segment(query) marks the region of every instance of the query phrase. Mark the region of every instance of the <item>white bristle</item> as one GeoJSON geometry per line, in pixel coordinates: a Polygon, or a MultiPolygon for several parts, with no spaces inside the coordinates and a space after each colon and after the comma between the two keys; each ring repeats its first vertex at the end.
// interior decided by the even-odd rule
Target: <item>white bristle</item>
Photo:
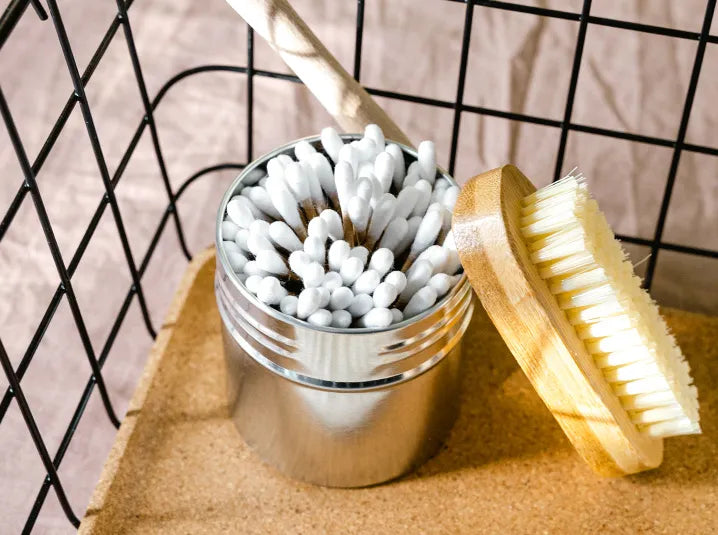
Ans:
{"type": "Polygon", "coordinates": [[[422,179],[427,181],[431,184],[434,183],[436,175],[436,163],[435,144],[431,141],[423,141],[419,144],[418,153],[419,173],[422,179]]]}
{"type": "Polygon", "coordinates": [[[393,251],[397,250],[398,246],[405,237],[409,229],[407,219],[395,217],[387,226],[377,246],[379,248],[387,248],[393,251]]]}
{"type": "Polygon", "coordinates": [[[343,231],[341,218],[335,210],[329,209],[322,211],[319,217],[327,224],[327,230],[329,237],[333,240],[341,240],[343,236],[343,231]]]}
{"type": "Polygon", "coordinates": [[[283,249],[290,252],[302,250],[303,245],[292,229],[283,221],[276,221],[271,223],[269,229],[270,240],[283,249]]]}
{"type": "Polygon", "coordinates": [[[539,274],[546,282],[597,365],[639,430],[654,438],[700,432],[697,393],[691,379],[688,364],[652,300],[640,286],[642,282],[633,273],[633,269],[598,206],[589,193],[582,178],[571,175],[524,198],[521,213],[521,230],[539,274]]]}
{"type": "Polygon", "coordinates": [[[294,152],[296,159],[300,161],[308,159],[312,154],[316,153],[316,149],[312,145],[306,141],[302,140],[296,144],[294,148],[294,152]]]}
{"type": "Polygon", "coordinates": [[[331,312],[332,318],[331,326],[338,328],[348,328],[351,324],[352,320],[352,316],[348,311],[344,310],[335,310],[331,312]]]}
{"type": "Polygon", "coordinates": [[[395,189],[399,189],[403,183],[406,171],[405,166],[405,162],[402,149],[397,145],[392,143],[392,144],[387,145],[385,151],[393,157],[394,161],[394,167],[392,183],[395,189]]]}
{"type": "Polygon", "coordinates": [[[321,132],[321,142],[324,149],[330,157],[335,163],[338,161],[339,152],[344,144],[341,138],[337,132],[333,127],[326,127],[321,132]]]}

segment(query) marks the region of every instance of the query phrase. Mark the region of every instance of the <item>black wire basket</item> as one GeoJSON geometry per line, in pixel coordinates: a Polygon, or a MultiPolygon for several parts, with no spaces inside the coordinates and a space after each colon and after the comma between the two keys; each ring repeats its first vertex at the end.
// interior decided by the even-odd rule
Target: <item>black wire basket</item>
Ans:
{"type": "MultiPolygon", "coordinates": [[[[0,222],[0,244],[29,194],[36,211],[59,278],[57,287],[18,365],[14,367],[0,339],[0,362],[9,385],[0,399],[0,427],[11,403],[16,402],[46,472],[22,531],[30,533],[52,487],[69,522],[77,528],[80,516],[70,505],[66,492],[67,481],[60,480],[58,471],[96,386],[109,420],[118,428],[120,423],[103,377],[103,369],[132,303],[136,298],[147,331],[153,339],[156,335],[156,318],[151,317],[146,298],[149,288],[143,287],[143,277],[160,239],[168,225],[174,227],[180,249],[189,261],[192,257],[185,236],[177,202],[194,181],[218,171],[243,168],[247,163],[223,163],[198,169],[174,189],[169,179],[154,114],[169,90],[182,79],[204,72],[225,72],[246,77],[246,151],[248,162],[253,159],[254,77],[268,77],[291,83],[301,83],[296,76],[254,68],[254,33],[248,28],[246,48],[247,65],[206,65],[185,70],[168,79],[154,97],[148,94],[128,14],[134,0],[116,0],[116,13],[85,69],[80,73],[57,0],[45,0],[47,11],[41,0],[11,0],[0,18],[0,51],[23,16],[51,20],[72,82],[73,89],[37,155],[32,158],[19,134],[17,124],[23,119],[11,110],[0,86],[0,113],[22,172],[16,193],[0,222]],[[104,190],[93,216],[69,262],[64,261],[37,182],[46,161],[76,106],[80,109],[104,190]],[[65,299],[68,304],[89,365],[87,381],[57,449],[50,452],[23,390],[23,379],[58,308],[65,299]],[[125,298],[111,322],[109,333],[98,352],[94,350],[73,286],[73,278],[103,215],[109,206],[131,279],[125,298]],[[110,173],[85,88],[100,64],[114,37],[121,28],[144,111],[114,173],[110,173]],[[115,191],[141,139],[146,134],[150,136],[159,169],[166,206],[141,258],[134,257],[115,191]]],[[[700,33],[595,16],[591,15],[592,0],[584,0],[581,13],[489,0],[432,0],[438,3],[448,1],[466,4],[455,101],[447,101],[367,87],[371,95],[453,110],[448,172],[454,173],[462,115],[476,114],[557,128],[560,132],[553,178],[558,179],[562,170],[569,131],[581,132],[669,148],[672,154],[652,240],[628,235],[618,237],[623,241],[649,247],[651,253],[643,283],[650,289],[660,251],[667,250],[703,257],[718,258],[718,252],[664,241],[664,228],[675,184],[681,154],[686,151],[718,156],[718,148],[687,143],[686,134],[707,44],[718,43],[718,36],[709,34],[717,0],[707,0],[700,33]],[[602,26],[698,42],[678,130],[673,140],[572,123],[572,112],[588,25],[602,26]],[[464,104],[464,93],[474,10],[478,6],[576,22],[578,28],[569,86],[562,119],[558,120],[464,104]]],[[[353,76],[360,80],[365,0],[356,0],[353,76]]],[[[2,86],[13,81],[2,79],[2,86]]]]}

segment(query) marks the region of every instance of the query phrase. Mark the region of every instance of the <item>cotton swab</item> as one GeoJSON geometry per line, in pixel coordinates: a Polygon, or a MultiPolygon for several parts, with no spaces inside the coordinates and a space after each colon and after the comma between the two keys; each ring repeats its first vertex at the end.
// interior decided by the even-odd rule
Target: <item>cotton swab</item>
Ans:
{"type": "Polygon", "coordinates": [[[419,227],[423,219],[421,216],[416,216],[407,220],[407,232],[395,248],[395,256],[401,256],[412,243],[414,240],[419,227]]]}
{"type": "Polygon", "coordinates": [[[318,262],[322,266],[325,262],[326,253],[325,244],[325,240],[316,235],[312,236],[310,235],[305,239],[303,246],[304,250],[314,262],[318,262]]]}
{"type": "Polygon", "coordinates": [[[227,211],[227,215],[232,222],[239,227],[244,228],[248,228],[251,223],[255,220],[255,218],[248,206],[240,200],[244,198],[240,196],[236,196],[228,202],[226,210],[227,211]]]}
{"type": "Polygon", "coordinates": [[[359,319],[358,323],[360,327],[379,328],[384,328],[390,326],[393,320],[393,314],[388,308],[373,308],[359,319]]]}
{"type": "Polygon", "coordinates": [[[409,186],[402,189],[397,196],[395,217],[400,218],[408,218],[416,206],[421,197],[422,199],[424,194],[419,190],[412,186],[409,186]]]}
{"type": "Polygon", "coordinates": [[[254,275],[258,275],[264,277],[269,275],[269,273],[260,268],[256,260],[252,260],[247,262],[244,266],[243,270],[246,275],[250,276],[254,275]]]}
{"type": "Polygon", "coordinates": [[[338,310],[345,309],[351,305],[354,299],[354,294],[351,289],[345,286],[342,286],[332,291],[329,305],[332,310],[338,310]]]}
{"type": "Polygon", "coordinates": [[[398,296],[397,288],[389,282],[381,282],[375,289],[372,295],[375,307],[380,308],[389,308],[398,296]]]}
{"type": "Polygon", "coordinates": [[[367,201],[358,196],[354,196],[348,203],[348,215],[353,225],[358,241],[363,242],[371,213],[371,209],[367,201]]]}
{"type": "Polygon", "coordinates": [[[418,255],[417,260],[427,260],[432,264],[434,273],[443,272],[447,261],[448,261],[449,253],[447,249],[438,245],[431,245],[418,255]]]}
{"type": "Polygon", "coordinates": [[[308,142],[303,140],[297,143],[294,148],[294,154],[297,160],[300,161],[308,160],[311,155],[316,153],[316,149],[308,142]]]}
{"type": "Polygon", "coordinates": [[[359,294],[354,297],[352,302],[347,309],[353,318],[358,318],[363,316],[369,312],[373,307],[373,298],[368,294],[359,294]]]}
{"type": "Polygon", "coordinates": [[[369,252],[367,248],[363,246],[357,246],[352,248],[349,254],[349,257],[355,257],[361,260],[363,266],[366,266],[369,255],[369,252]]]}
{"type": "Polygon", "coordinates": [[[339,153],[344,144],[341,138],[335,129],[331,127],[326,127],[321,132],[321,143],[324,149],[330,157],[335,163],[338,161],[339,153]]]}
{"type": "Polygon", "coordinates": [[[303,222],[295,199],[280,180],[276,180],[271,177],[267,182],[267,190],[277,211],[281,214],[282,218],[294,231],[301,240],[305,239],[307,235],[305,227],[303,222]]]}
{"type": "Polygon", "coordinates": [[[298,297],[293,295],[287,295],[282,298],[279,304],[280,310],[281,312],[290,316],[296,316],[297,312],[298,302],[298,297]]]}
{"type": "Polygon", "coordinates": [[[319,309],[308,317],[307,320],[310,324],[317,326],[323,327],[327,327],[331,325],[333,317],[331,312],[325,309],[319,309]]]}
{"type": "Polygon", "coordinates": [[[426,213],[420,224],[413,242],[412,243],[408,257],[404,264],[403,269],[405,270],[409,268],[418,255],[435,242],[440,232],[443,220],[443,215],[441,211],[434,210],[426,213]]]}
{"type": "Polygon", "coordinates": [[[259,275],[249,275],[244,282],[247,289],[252,293],[256,295],[260,284],[263,279],[263,277],[259,275]]]}
{"type": "Polygon", "coordinates": [[[391,284],[396,288],[398,293],[401,293],[405,288],[407,284],[407,278],[406,274],[402,271],[397,270],[389,273],[385,276],[384,282],[391,284]]]}
{"type": "Polygon", "coordinates": [[[305,319],[318,310],[321,297],[318,289],[313,287],[304,289],[299,293],[297,304],[297,317],[300,319],[305,319]]]}
{"type": "Polygon", "coordinates": [[[302,278],[305,269],[308,265],[312,263],[311,259],[308,254],[303,251],[304,250],[300,250],[291,253],[288,259],[289,264],[290,268],[298,277],[302,278]]]}
{"type": "Polygon", "coordinates": [[[394,163],[394,169],[392,182],[394,188],[398,190],[401,186],[405,177],[405,162],[402,149],[397,144],[390,144],[386,146],[385,151],[392,156],[394,163]]]}
{"type": "Polygon", "coordinates": [[[281,214],[276,209],[268,193],[264,187],[258,186],[255,187],[247,188],[248,193],[247,194],[249,199],[265,214],[275,219],[281,219],[281,214]]]}
{"type": "Polygon", "coordinates": [[[431,278],[427,284],[434,289],[438,297],[441,297],[447,293],[453,285],[453,277],[444,273],[435,273],[431,278]]]}
{"type": "Polygon", "coordinates": [[[344,310],[334,310],[332,313],[332,322],[330,326],[340,328],[346,328],[350,326],[352,321],[352,316],[348,311],[344,310]]]}
{"type": "Polygon", "coordinates": [[[435,144],[431,141],[423,141],[419,144],[418,153],[419,173],[422,179],[427,181],[431,184],[435,183],[436,171],[436,165],[435,144]]]}
{"type": "Polygon", "coordinates": [[[320,239],[322,243],[326,242],[329,234],[327,224],[325,220],[320,217],[316,217],[309,221],[307,228],[308,236],[310,237],[314,236],[320,239]]]}
{"type": "Polygon", "coordinates": [[[259,268],[274,275],[286,276],[289,275],[289,270],[283,257],[273,249],[262,249],[256,255],[256,261],[259,268]]]}
{"type": "MultiPolygon", "coordinates": [[[[229,262],[230,266],[235,273],[242,273],[244,267],[248,260],[246,256],[237,251],[231,251],[225,250],[225,253],[229,262]]],[[[234,242],[227,242],[227,245],[231,244],[234,245],[234,242]]]]}
{"type": "Polygon", "coordinates": [[[393,217],[396,209],[396,198],[391,193],[386,193],[380,198],[375,207],[371,216],[369,225],[367,230],[366,247],[372,250],[393,217]]]}
{"type": "Polygon", "coordinates": [[[382,130],[378,125],[374,124],[370,124],[365,127],[364,132],[364,137],[370,139],[373,141],[375,148],[375,153],[379,153],[385,150],[385,137],[382,130]]]}
{"type": "Polygon", "coordinates": [[[303,249],[303,245],[292,229],[283,221],[275,221],[269,225],[269,235],[272,242],[289,253],[303,249]]]}
{"type": "Polygon", "coordinates": [[[342,278],[344,284],[348,286],[354,283],[361,274],[362,274],[364,266],[360,258],[354,257],[348,257],[343,263],[340,268],[339,272],[342,278]]]}
{"type": "Polygon", "coordinates": [[[267,175],[266,174],[265,171],[260,168],[255,168],[244,176],[242,183],[245,187],[254,185],[267,175]]]}
{"type": "Polygon", "coordinates": [[[361,274],[352,285],[352,291],[356,294],[372,294],[379,284],[381,280],[381,277],[377,271],[370,269],[361,274]]]}
{"type": "Polygon", "coordinates": [[[369,269],[374,270],[382,277],[393,267],[394,261],[394,255],[390,248],[377,248],[372,254],[369,263],[369,269]]]}
{"type": "Polygon", "coordinates": [[[381,152],[376,158],[373,169],[374,169],[374,175],[382,186],[382,191],[385,193],[389,193],[392,183],[394,168],[395,163],[391,155],[385,152],[381,152]]]}
{"type": "Polygon", "coordinates": [[[342,222],[344,233],[344,240],[353,244],[353,227],[348,214],[348,205],[350,200],[355,194],[356,185],[352,168],[350,163],[340,159],[335,168],[335,179],[338,198],[342,215],[342,222]]]}
{"type": "Polygon", "coordinates": [[[318,287],[320,297],[319,306],[321,308],[325,308],[330,304],[331,293],[328,289],[323,286],[318,287]]]}
{"type": "Polygon", "coordinates": [[[436,303],[437,297],[437,292],[431,286],[425,286],[418,290],[411,298],[403,311],[405,317],[411,317],[427,310],[436,303]]]}
{"type": "Polygon", "coordinates": [[[327,204],[325,200],[324,193],[318,178],[312,166],[306,161],[301,161],[300,165],[307,180],[310,193],[310,197],[317,214],[327,208],[327,204]]]}
{"type": "Polygon", "coordinates": [[[325,274],[324,279],[322,283],[322,287],[326,288],[331,291],[343,286],[343,282],[340,274],[334,271],[330,271],[325,274]]]}
{"type": "Polygon", "coordinates": [[[321,286],[324,279],[325,273],[321,264],[316,262],[311,262],[302,268],[302,281],[306,289],[307,288],[321,286]]]}
{"type": "Polygon", "coordinates": [[[352,143],[352,145],[357,153],[359,158],[359,162],[367,162],[373,160],[377,154],[376,145],[373,140],[367,137],[364,137],[356,142],[356,144],[352,143]]]}
{"type": "Polygon", "coordinates": [[[319,217],[326,223],[328,235],[334,241],[343,239],[343,230],[341,218],[335,210],[327,209],[322,212],[319,217]]]}
{"type": "Polygon", "coordinates": [[[407,274],[407,282],[405,287],[399,296],[399,305],[405,305],[416,292],[427,284],[431,277],[433,272],[433,266],[427,261],[419,261],[414,263],[411,269],[407,274]]]}
{"type": "Polygon", "coordinates": [[[223,240],[233,242],[240,227],[231,221],[226,220],[221,222],[221,235],[223,240]]]}
{"type": "Polygon", "coordinates": [[[334,175],[330,164],[324,155],[319,153],[316,153],[309,156],[306,160],[313,169],[322,189],[330,201],[334,209],[338,209],[339,206],[334,175]]]}
{"type": "MultiPolygon", "coordinates": [[[[356,179],[358,172],[359,168],[360,156],[359,152],[350,144],[346,144],[348,145],[343,145],[339,153],[337,165],[342,161],[349,163],[352,170],[352,176],[356,179]]],[[[336,173],[336,167],[335,170],[336,173]]]]}
{"type": "Polygon", "coordinates": [[[426,180],[420,180],[415,183],[414,187],[419,193],[416,203],[412,211],[411,216],[423,216],[426,212],[431,200],[432,187],[426,180]]]}
{"type": "Polygon", "coordinates": [[[395,324],[400,322],[403,321],[404,317],[402,311],[396,308],[394,308],[390,309],[393,318],[392,320],[392,324],[395,324]]]}
{"type": "Polygon", "coordinates": [[[275,277],[271,276],[267,276],[260,283],[257,290],[257,296],[259,300],[268,305],[279,305],[283,297],[287,296],[287,291],[281,285],[279,280],[275,277]]]}
{"type": "Polygon", "coordinates": [[[387,248],[391,250],[397,250],[397,247],[407,234],[409,227],[407,220],[403,218],[395,217],[387,226],[377,246],[379,248],[387,248]]]}
{"type": "Polygon", "coordinates": [[[249,232],[246,228],[240,228],[236,233],[234,241],[237,246],[243,251],[249,252],[249,249],[247,243],[249,232]]]}
{"type": "Polygon", "coordinates": [[[338,240],[333,242],[328,251],[328,264],[330,269],[334,271],[339,272],[345,262],[349,257],[351,248],[347,242],[343,240],[338,240]]]}
{"type": "Polygon", "coordinates": [[[309,185],[309,181],[300,164],[296,162],[293,162],[285,168],[285,180],[291,192],[306,216],[307,221],[318,215],[316,208],[313,203],[309,185]]]}
{"type": "Polygon", "coordinates": [[[373,189],[372,181],[370,177],[363,177],[358,180],[356,188],[356,195],[368,203],[372,197],[373,189]]]}

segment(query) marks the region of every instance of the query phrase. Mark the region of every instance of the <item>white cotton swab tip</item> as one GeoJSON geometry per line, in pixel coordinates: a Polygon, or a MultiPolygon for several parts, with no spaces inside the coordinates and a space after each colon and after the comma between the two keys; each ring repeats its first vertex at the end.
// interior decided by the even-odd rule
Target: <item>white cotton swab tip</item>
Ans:
{"type": "Polygon", "coordinates": [[[327,327],[331,325],[333,316],[332,317],[332,313],[325,309],[319,309],[308,317],[307,320],[310,324],[317,326],[323,327],[327,327]]]}
{"type": "Polygon", "coordinates": [[[221,223],[221,236],[223,240],[230,241],[234,241],[237,233],[240,227],[231,221],[226,220],[221,223]]]}
{"type": "Polygon", "coordinates": [[[254,233],[250,232],[246,242],[250,252],[256,257],[260,251],[265,250],[270,250],[275,251],[274,247],[268,238],[262,234],[257,232],[254,233]]]}
{"type": "Polygon", "coordinates": [[[281,312],[290,316],[296,316],[297,312],[298,302],[298,298],[293,295],[287,295],[280,300],[279,306],[281,312]]]}
{"type": "Polygon", "coordinates": [[[378,248],[385,248],[398,251],[398,246],[403,240],[410,228],[406,219],[395,217],[387,226],[378,244],[378,248]]]}
{"type": "Polygon", "coordinates": [[[393,314],[388,308],[373,308],[359,319],[358,323],[361,327],[376,328],[384,328],[390,326],[393,320],[393,314]]]}
{"type": "Polygon", "coordinates": [[[349,305],[348,310],[352,316],[352,317],[357,318],[364,316],[367,313],[373,308],[373,300],[371,296],[367,294],[359,294],[354,297],[352,303],[349,305]]]}
{"type": "Polygon", "coordinates": [[[375,307],[380,308],[389,308],[398,296],[397,288],[389,282],[381,282],[374,291],[372,295],[375,307]]]}
{"type": "Polygon", "coordinates": [[[255,218],[248,206],[242,203],[243,196],[236,196],[228,202],[226,209],[228,218],[237,226],[243,228],[248,228],[255,219],[255,218]]]}
{"type": "Polygon", "coordinates": [[[270,305],[280,305],[281,299],[287,295],[287,291],[282,287],[280,282],[276,277],[270,276],[266,276],[260,283],[256,294],[258,299],[264,303],[270,305]]]}
{"type": "Polygon", "coordinates": [[[362,265],[366,267],[367,259],[368,261],[369,252],[367,248],[363,246],[357,246],[352,248],[349,254],[349,257],[354,257],[358,258],[362,261],[362,265]]]}
{"type": "Polygon", "coordinates": [[[444,273],[437,273],[432,276],[428,283],[429,286],[433,288],[436,292],[438,297],[443,297],[451,288],[454,284],[454,277],[451,276],[444,273]]]}
{"type": "Polygon", "coordinates": [[[399,294],[405,289],[407,282],[407,277],[405,273],[401,271],[397,270],[393,271],[386,275],[384,281],[393,285],[397,290],[399,294]]]}
{"type": "Polygon", "coordinates": [[[285,276],[289,274],[289,270],[286,265],[284,259],[280,254],[273,250],[263,249],[256,254],[256,260],[257,264],[262,270],[275,275],[285,276]]]}
{"type": "Polygon", "coordinates": [[[377,248],[372,254],[369,264],[369,269],[377,271],[381,278],[392,269],[394,262],[394,255],[391,249],[387,248],[377,248]]]}
{"type": "Polygon", "coordinates": [[[443,213],[440,211],[428,211],[424,217],[418,229],[410,250],[410,255],[418,255],[435,242],[441,229],[443,221],[443,213]]]}
{"type": "Polygon", "coordinates": [[[335,210],[328,209],[322,211],[319,217],[327,224],[327,231],[330,238],[335,241],[343,239],[343,230],[341,218],[335,210]]]}
{"type": "Polygon", "coordinates": [[[305,269],[308,265],[312,263],[310,256],[302,250],[300,251],[295,251],[291,253],[288,259],[291,271],[295,273],[298,277],[302,277],[305,269]]]}
{"type": "Polygon", "coordinates": [[[366,293],[367,294],[372,294],[379,284],[381,280],[381,277],[377,271],[370,269],[360,275],[356,280],[352,286],[352,291],[356,294],[366,293]]]}
{"type": "Polygon", "coordinates": [[[363,273],[364,265],[360,258],[354,257],[348,257],[342,264],[339,271],[344,284],[348,286],[354,283],[358,277],[363,273]]]}
{"type": "Polygon", "coordinates": [[[402,149],[397,145],[392,143],[392,144],[387,145],[385,151],[392,156],[394,160],[393,187],[398,190],[402,185],[405,175],[405,162],[402,149]]]}
{"type": "Polygon", "coordinates": [[[395,308],[390,309],[393,317],[392,321],[392,325],[400,322],[403,321],[404,316],[401,310],[395,308]]]}
{"type": "Polygon", "coordinates": [[[391,189],[395,163],[393,157],[386,152],[381,152],[376,158],[374,165],[374,174],[381,185],[383,193],[387,193],[391,189]]]}
{"type": "Polygon", "coordinates": [[[332,321],[331,326],[338,328],[348,328],[351,324],[352,320],[352,316],[348,311],[344,310],[334,310],[332,313],[332,321]]]}
{"type": "Polygon", "coordinates": [[[309,237],[316,237],[320,239],[322,243],[326,241],[329,235],[328,226],[325,220],[320,217],[315,217],[309,221],[307,229],[309,237]]]}
{"type": "Polygon", "coordinates": [[[365,127],[364,132],[365,138],[371,139],[374,143],[376,152],[384,151],[385,147],[385,138],[384,134],[382,130],[378,125],[374,124],[370,124],[365,127]]]}
{"type": "Polygon", "coordinates": [[[318,310],[320,305],[321,297],[319,290],[316,288],[306,288],[298,295],[297,310],[297,317],[300,319],[305,319],[318,310]]]}
{"type": "Polygon", "coordinates": [[[259,285],[263,279],[263,277],[258,275],[250,275],[245,279],[244,284],[247,289],[252,293],[256,295],[259,288],[259,285]]]}
{"type": "Polygon", "coordinates": [[[403,312],[405,317],[411,317],[427,310],[434,305],[437,299],[437,294],[433,287],[425,286],[417,291],[410,299],[403,312]]]}
{"type": "Polygon", "coordinates": [[[310,236],[305,239],[303,246],[304,251],[308,254],[313,261],[324,265],[326,252],[324,240],[318,236],[310,236]]]}
{"type": "Polygon", "coordinates": [[[331,270],[339,272],[347,258],[349,258],[351,247],[345,240],[338,240],[333,242],[328,251],[328,265],[331,270]]]}
{"type": "Polygon", "coordinates": [[[427,260],[432,264],[435,274],[444,271],[449,257],[449,250],[439,245],[431,245],[420,254],[417,258],[417,260],[427,260]]]}
{"type": "Polygon", "coordinates": [[[318,289],[320,293],[320,305],[319,303],[320,308],[325,308],[329,305],[331,297],[331,291],[326,288],[322,286],[319,286],[318,289]]]}
{"type": "Polygon", "coordinates": [[[325,273],[321,264],[317,262],[313,262],[303,267],[302,282],[306,288],[322,286],[321,285],[324,279],[325,273]]]}
{"type": "MultiPolygon", "coordinates": [[[[231,268],[235,273],[242,273],[245,266],[248,260],[241,252],[237,251],[227,251],[226,249],[225,253],[231,268]]],[[[234,242],[226,242],[229,244],[236,245],[234,242]]]]}
{"type": "Polygon", "coordinates": [[[294,152],[296,159],[300,161],[307,160],[311,155],[316,153],[316,149],[308,142],[303,140],[296,144],[294,148],[294,152]]]}
{"type": "Polygon", "coordinates": [[[423,198],[424,193],[422,193],[413,186],[407,186],[400,191],[397,196],[397,204],[395,213],[395,217],[400,218],[408,218],[411,214],[420,198],[421,196],[423,198]]]}
{"type": "Polygon", "coordinates": [[[354,299],[354,294],[351,289],[345,286],[341,286],[343,287],[336,288],[331,294],[329,306],[332,310],[340,310],[345,309],[351,305],[354,299]]]}
{"type": "Polygon", "coordinates": [[[283,249],[291,253],[291,252],[298,251],[303,249],[303,245],[292,229],[283,221],[275,221],[269,225],[269,234],[271,241],[283,249]]]}
{"type": "Polygon", "coordinates": [[[321,132],[320,138],[323,147],[332,160],[336,163],[338,160],[339,153],[344,144],[341,138],[337,132],[333,127],[326,127],[321,132]]]}
{"type": "Polygon", "coordinates": [[[340,274],[334,271],[330,271],[325,274],[324,279],[322,283],[322,287],[326,288],[331,291],[333,291],[343,285],[343,282],[340,274]]]}
{"type": "Polygon", "coordinates": [[[423,141],[419,145],[418,152],[419,174],[423,180],[427,180],[430,184],[434,183],[436,175],[436,163],[435,144],[431,141],[423,141]]]}
{"type": "Polygon", "coordinates": [[[348,204],[348,215],[355,229],[358,233],[362,234],[366,231],[371,211],[369,204],[363,199],[357,195],[357,196],[352,197],[348,204]]]}

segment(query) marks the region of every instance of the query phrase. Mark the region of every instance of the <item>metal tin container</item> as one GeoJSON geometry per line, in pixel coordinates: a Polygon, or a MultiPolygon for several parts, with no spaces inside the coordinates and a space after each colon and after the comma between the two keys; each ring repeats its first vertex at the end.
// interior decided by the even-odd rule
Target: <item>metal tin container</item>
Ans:
{"type": "MultiPolygon", "coordinates": [[[[263,460],[291,477],[325,486],[354,487],[381,483],[411,471],[436,452],[455,421],[459,401],[460,371],[460,341],[474,311],[473,293],[465,275],[441,301],[424,313],[384,329],[350,328],[321,328],[288,316],[260,302],[235,276],[221,247],[218,247],[215,291],[222,322],[224,350],[227,364],[231,415],[242,437],[263,460]]],[[[294,141],[254,161],[235,179],[222,200],[218,213],[216,239],[221,244],[221,226],[227,202],[242,188],[242,180],[256,168],[264,168],[268,160],[281,153],[293,154],[294,141]]],[[[416,159],[416,151],[402,145],[407,163],[416,159]]],[[[305,139],[321,151],[319,136],[305,139]]],[[[344,139],[357,139],[357,135],[344,135],[344,139]]]]}

